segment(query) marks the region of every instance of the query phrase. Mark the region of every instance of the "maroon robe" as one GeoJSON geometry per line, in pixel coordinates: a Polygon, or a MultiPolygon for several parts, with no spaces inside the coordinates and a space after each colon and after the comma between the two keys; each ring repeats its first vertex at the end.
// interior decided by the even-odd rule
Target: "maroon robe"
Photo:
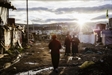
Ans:
{"type": "Polygon", "coordinates": [[[65,44],[64,42],[65,48],[65,54],[70,53],[71,40],[69,37],[66,37],[65,40],[65,44]]]}
{"type": "Polygon", "coordinates": [[[51,49],[51,54],[52,62],[54,69],[58,68],[59,63],[60,53],[59,49],[61,49],[61,44],[58,40],[54,39],[49,43],[49,49],[51,49]]]}
{"type": "Polygon", "coordinates": [[[74,37],[72,39],[72,52],[73,54],[78,53],[78,46],[80,42],[78,38],[74,37]]]}

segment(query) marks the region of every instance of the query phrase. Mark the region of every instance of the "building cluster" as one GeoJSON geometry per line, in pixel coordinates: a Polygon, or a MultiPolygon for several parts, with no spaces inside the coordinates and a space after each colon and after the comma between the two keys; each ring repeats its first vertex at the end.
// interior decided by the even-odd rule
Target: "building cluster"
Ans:
{"type": "Polygon", "coordinates": [[[93,29],[93,31],[86,32],[88,31],[87,29],[84,33],[84,31],[80,31],[80,28],[76,25],[64,23],[58,24],[51,24],[43,25],[39,26],[29,25],[29,29],[28,28],[29,32],[28,30],[29,33],[27,33],[27,29],[28,27],[25,27],[26,25],[15,24],[15,19],[13,18],[9,18],[9,11],[10,9],[15,10],[17,9],[7,0],[0,0],[0,30],[0,52],[3,53],[3,52],[8,50],[13,47],[20,46],[18,47],[23,48],[27,42],[28,44],[29,42],[29,40],[48,40],[52,38],[50,37],[54,34],[57,34],[58,35],[60,40],[64,39],[65,36],[66,38],[66,33],[69,32],[71,32],[71,35],[76,34],[77,34],[78,37],[82,43],[89,43],[93,44],[102,43],[103,45],[107,45],[112,44],[112,18],[110,18],[108,23],[106,24],[97,24],[95,29],[93,29]]]}
{"type": "Polygon", "coordinates": [[[26,43],[27,41],[25,30],[25,27],[24,26],[16,25],[15,24],[15,19],[13,18],[9,18],[9,11],[10,9],[15,10],[16,8],[11,4],[12,3],[7,0],[0,0],[0,15],[1,13],[0,18],[0,53],[3,54],[10,49],[12,49],[18,47],[22,49],[24,44],[23,41],[23,39],[26,43]],[[26,42],[25,40],[26,38],[26,42]]]}

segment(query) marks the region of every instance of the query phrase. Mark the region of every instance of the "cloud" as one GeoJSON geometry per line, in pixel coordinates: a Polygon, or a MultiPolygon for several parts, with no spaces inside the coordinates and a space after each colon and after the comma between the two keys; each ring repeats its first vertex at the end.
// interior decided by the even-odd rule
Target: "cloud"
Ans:
{"type": "MultiPolygon", "coordinates": [[[[74,1],[72,0],[27,0],[30,1],[46,1],[44,2],[49,1],[74,1]]],[[[94,1],[92,0],[73,0],[76,1],[83,1],[85,2],[90,1],[94,1]]],[[[9,0],[12,1],[27,1],[25,0],[9,0]]],[[[96,0],[99,1],[108,1],[106,0],[96,0]]],[[[112,0],[107,0],[110,1],[112,0]]]]}
{"type": "MultiPolygon", "coordinates": [[[[30,1],[73,1],[71,0],[27,0],[30,1]]],[[[25,0],[10,0],[13,1],[27,1],[25,0]]],[[[85,1],[90,1],[88,0],[82,0],[85,1]]],[[[75,0],[77,1],[79,0],[75,0]]]]}
{"type": "Polygon", "coordinates": [[[60,22],[58,21],[62,22],[63,21],[68,21],[66,22],[70,21],[78,20],[76,19],[67,19],[69,18],[65,19],[66,18],[58,19],[60,18],[56,19],[47,19],[46,22],[52,21],[56,21],[60,22]]]}
{"type": "Polygon", "coordinates": [[[74,19],[62,18],[58,19],[60,18],[56,19],[45,19],[47,20],[39,19],[35,19],[31,21],[34,22],[45,22],[43,23],[52,22],[72,22],[78,19],[74,19]]]}
{"type": "Polygon", "coordinates": [[[61,13],[70,12],[74,12],[87,13],[100,12],[108,10],[107,9],[111,11],[112,11],[112,6],[111,8],[112,4],[107,4],[105,5],[93,7],[83,7],[69,8],[60,8],[55,11],[60,14],[61,13]]]}
{"type": "MultiPolygon", "coordinates": [[[[94,18],[90,19],[92,20],[95,20],[106,19],[106,15],[102,15],[98,16],[94,18]]],[[[110,16],[109,14],[109,18],[111,18],[112,17],[112,13],[110,16]]]]}
{"type": "MultiPolygon", "coordinates": [[[[34,7],[32,8],[28,8],[29,11],[43,11],[41,10],[46,11],[50,11],[50,9],[43,7],[34,7]]],[[[26,11],[26,8],[17,8],[17,11],[26,11]]]]}
{"type": "MultiPolygon", "coordinates": [[[[112,4],[111,4],[107,1],[98,1],[100,0],[96,1],[86,0],[81,0],[81,2],[77,0],[78,1],[68,0],[64,1],[66,0],[28,0],[30,1],[29,4],[28,8],[29,12],[29,20],[32,22],[38,23],[42,23],[59,22],[72,22],[77,21],[77,17],[83,18],[87,17],[87,18],[85,19],[93,20],[97,20],[101,19],[100,20],[105,18],[107,8],[110,11],[108,12],[112,12],[112,4]],[[88,15],[86,16],[80,16],[80,14],[83,14],[88,15]],[[89,19],[87,16],[91,17],[89,19]],[[44,1],[49,1],[47,2],[44,1]],[[83,2],[84,1],[86,2],[83,2]]],[[[25,1],[27,0],[12,0],[14,4],[17,8],[18,9],[10,13],[11,14],[10,17],[14,17],[15,14],[15,18],[18,19],[26,21],[26,3],[25,1]],[[18,1],[20,2],[17,2],[18,1]]],[[[18,21],[20,20],[15,20],[18,21]]],[[[111,15],[110,16],[111,18],[111,15]]]]}
{"type": "MultiPolygon", "coordinates": [[[[112,6],[111,8],[112,4],[106,4],[106,5],[91,7],[65,7],[67,8],[62,7],[55,9],[56,8],[53,9],[45,7],[38,7],[28,8],[29,11],[44,11],[53,12],[57,14],[69,13],[73,12],[86,13],[100,12],[106,11],[107,9],[111,11],[112,11],[112,6]]],[[[17,11],[26,11],[26,8],[17,8],[17,11]]]]}
{"type": "Polygon", "coordinates": [[[16,15],[10,15],[10,17],[14,17],[16,15]]]}
{"type": "Polygon", "coordinates": [[[30,20],[33,22],[46,22],[42,19],[32,19],[34,20],[30,20]]]}

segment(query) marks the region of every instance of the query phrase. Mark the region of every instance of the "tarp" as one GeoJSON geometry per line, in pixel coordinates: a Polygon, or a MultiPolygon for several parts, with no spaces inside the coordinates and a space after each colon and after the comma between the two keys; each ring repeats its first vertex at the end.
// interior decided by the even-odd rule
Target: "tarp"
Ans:
{"type": "Polygon", "coordinates": [[[80,42],[86,43],[95,44],[95,36],[92,32],[92,34],[79,34],[79,38],[80,42]]]}
{"type": "Polygon", "coordinates": [[[13,33],[13,45],[16,46],[17,42],[20,47],[21,49],[22,47],[22,31],[18,30],[14,30],[13,33]]]}
{"type": "Polygon", "coordinates": [[[102,40],[103,45],[108,45],[112,44],[112,30],[103,30],[101,34],[102,40]]]}
{"type": "Polygon", "coordinates": [[[0,16],[2,20],[4,25],[7,24],[7,8],[3,7],[0,7],[0,16]]]}

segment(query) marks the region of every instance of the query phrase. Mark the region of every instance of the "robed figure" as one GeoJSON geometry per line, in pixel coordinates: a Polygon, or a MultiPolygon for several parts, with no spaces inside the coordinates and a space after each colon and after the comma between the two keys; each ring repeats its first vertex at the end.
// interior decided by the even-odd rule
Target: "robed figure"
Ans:
{"type": "Polygon", "coordinates": [[[70,50],[71,46],[70,48],[71,44],[71,37],[68,33],[67,36],[66,36],[64,44],[65,48],[65,55],[69,55],[70,54],[70,50]]]}
{"type": "Polygon", "coordinates": [[[56,35],[54,35],[53,34],[52,39],[49,44],[49,49],[51,49],[51,54],[52,64],[55,72],[58,72],[58,68],[60,56],[60,51],[59,50],[61,49],[61,45],[60,41],[59,41],[56,39],[56,35]]]}
{"type": "Polygon", "coordinates": [[[77,52],[78,54],[78,46],[80,42],[78,38],[77,37],[76,38],[74,34],[73,37],[71,41],[72,41],[72,53],[73,57],[77,52]]]}

